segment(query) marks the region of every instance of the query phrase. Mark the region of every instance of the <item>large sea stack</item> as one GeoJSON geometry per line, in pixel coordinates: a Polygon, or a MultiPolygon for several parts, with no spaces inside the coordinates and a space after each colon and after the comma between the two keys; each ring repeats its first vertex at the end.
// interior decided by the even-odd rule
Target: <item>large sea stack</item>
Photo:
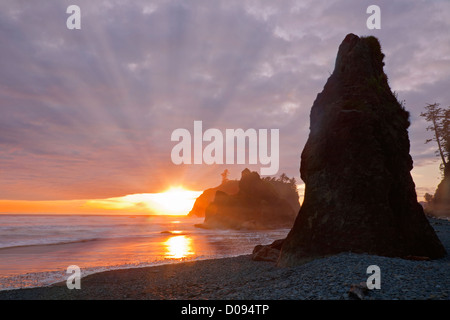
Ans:
{"type": "Polygon", "coordinates": [[[410,147],[407,129],[409,125],[409,114],[397,100],[390,88],[384,71],[383,54],[378,40],[374,37],[361,38],[350,33],[340,45],[333,73],[329,78],[322,92],[317,97],[312,107],[310,117],[310,134],[301,156],[301,177],[306,185],[304,201],[293,226],[283,244],[278,262],[279,266],[290,266],[318,257],[344,252],[365,253],[392,257],[425,256],[433,259],[445,256],[445,250],[425,216],[422,207],[417,200],[414,183],[410,174],[413,164],[409,151],[410,147]]]}

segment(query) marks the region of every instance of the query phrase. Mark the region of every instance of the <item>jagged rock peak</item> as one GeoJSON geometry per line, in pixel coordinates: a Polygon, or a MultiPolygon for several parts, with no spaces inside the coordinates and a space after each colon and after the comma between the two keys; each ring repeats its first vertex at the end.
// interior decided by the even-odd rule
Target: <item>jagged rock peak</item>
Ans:
{"type": "Polygon", "coordinates": [[[349,33],[340,45],[336,60],[335,70],[314,102],[310,113],[310,133],[301,156],[301,177],[305,184],[305,198],[294,225],[283,244],[278,265],[293,265],[312,258],[348,251],[399,257],[414,256],[443,257],[445,250],[425,217],[422,207],[417,201],[415,186],[410,173],[413,163],[409,152],[410,146],[408,134],[409,114],[397,100],[390,88],[383,67],[383,55],[379,41],[374,37],[359,37],[349,33]]]}

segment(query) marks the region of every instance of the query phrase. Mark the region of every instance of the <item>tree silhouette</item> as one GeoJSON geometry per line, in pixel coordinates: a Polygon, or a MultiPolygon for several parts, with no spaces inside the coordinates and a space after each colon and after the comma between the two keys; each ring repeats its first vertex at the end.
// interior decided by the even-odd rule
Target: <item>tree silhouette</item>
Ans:
{"type": "Polygon", "coordinates": [[[284,173],[282,173],[279,178],[279,181],[283,183],[287,183],[289,180],[288,176],[284,173]]]}
{"type": "Polygon", "coordinates": [[[429,194],[430,193],[425,193],[424,197],[425,201],[429,204],[433,202],[433,195],[429,194]]]}
{"type": "Polygon", "coordinates": [[[221,173],[222,179],[222,184],[228,181],[229,171],[230,170],[226,169],[221,173]]]}
{"type": "Polygon", "coordinates": [[[426,111],[420,114],[420,116],[424,117],[426,121],[430,122],[430,124],[427,128],[428,131],[433,131],[434,135],[433,138],[425,140],[425,143],[428,143],[432,141],[436,141],[438,148],[436,152],[441,158],[442,162],[441,165],[441,169],[444,173],[444,176],[448,176],[450,172],[450,107],[445,108],[447,109],[440,108],[438,102],[433,104],[429,104],[425,107],[426,111]]]}

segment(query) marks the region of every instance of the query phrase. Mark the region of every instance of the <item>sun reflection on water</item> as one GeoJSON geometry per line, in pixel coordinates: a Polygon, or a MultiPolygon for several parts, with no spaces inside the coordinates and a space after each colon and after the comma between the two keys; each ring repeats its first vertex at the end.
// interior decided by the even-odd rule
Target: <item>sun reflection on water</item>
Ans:
{"type": "Polygon", "coordinates": [[[184,235],[175,236],[171,237],[163,243],[166,247],[167,252],[166,253],[166,257],[174,259],[181,259],[194,254],[192,243],[192,239],[184,235]]]}

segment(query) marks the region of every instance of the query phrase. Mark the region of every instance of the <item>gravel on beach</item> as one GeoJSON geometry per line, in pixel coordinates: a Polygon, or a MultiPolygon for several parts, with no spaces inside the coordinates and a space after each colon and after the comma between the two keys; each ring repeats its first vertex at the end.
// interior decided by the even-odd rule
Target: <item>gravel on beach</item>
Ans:
{"type": "Polygon", "coordinates": [[[434,219],[429,220],[447,251],[447,255],[441,259],[429,261],[419,261],[362,254],[357,254],[349,252],[319,259],[294,267],[280,268],[271,262],[252,261],[249,255],[219,259],[195,261],[150,267],[109,271],[90,275],[82,278],[80,290],[68,290],[65,282],[46,287],[0,291],[0,299],[43,299],[47,300],[60,299],[100,300],[107,299],[175,299],[188,300],[192,299],[231,300],[331,300],[352,299],[348,292],[352,285],[366,282],[368,277],[367,266],[377,265],[381,272],[381,289],[368,290],[365,299],[386,300],[423,300],[427,299],[450,300],[450,221],[434,219]]]}

